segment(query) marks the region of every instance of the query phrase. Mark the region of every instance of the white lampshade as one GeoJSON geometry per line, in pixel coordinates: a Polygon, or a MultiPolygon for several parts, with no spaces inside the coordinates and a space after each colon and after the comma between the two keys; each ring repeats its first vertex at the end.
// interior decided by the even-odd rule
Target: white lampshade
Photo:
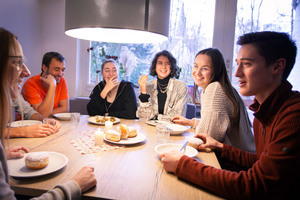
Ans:
{"type": "Polygon", "coordinates": [[[66,0],[65,10],[65,33],[69,36],[81,39],[104,42],[123,43],[148,43],[161,42],[168,39],[169,29],[170,0],[66,0]]]}

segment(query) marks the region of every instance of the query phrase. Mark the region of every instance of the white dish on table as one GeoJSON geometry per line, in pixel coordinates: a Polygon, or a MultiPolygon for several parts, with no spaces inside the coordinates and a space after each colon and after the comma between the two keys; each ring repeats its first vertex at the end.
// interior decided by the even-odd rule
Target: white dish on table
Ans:
{"type": "MultiPolygon", "coordinates": [[[[88,118],[88,122],[99,125],[105,125],[105,123],[101,122],[97,122],[96,119],[96,117],[94,116],[92,116],[88,118]]],[[[115,118],[114,116],[115,120],[114,122],[111,123],[115,124],[120,122],[120,119],[116,117],[115,118]]],[[[107,116],[104,118],[109,118],[110,120],[111,116],[107,116]]]]}
{"type": "Polygon", "coordinates": [[[160,120],[150,120],[146,122],[148,124],[154,126],[156,126],[157,123],[169,124],[172,122],[160,120]]]}
{"type": "Polygon", "coordinates": [[[104,140],[111,143],[115,144],[124,145],[129,145],[136,144],[142,142],[146,139],[146,136],[144,134],[140,133],[138,133],[136,137],[124,139],[121,139],[121,140],[117,142],[109,140],[104,137],[104,140]]]}
{"type": "Polygon", "coordinates": [[[37,124],[42,124],[42,122],[37,120],[19,120],[21,121],[17,121],[11,122],[11,127],[20,127],[29,126],[37,124]]]}
{"type": "MultiPolygon", "coordinates": [[[[171,143],[167,143],[165,144],[160,144],[156,146],[155,147],[155,151],[159,154],[164,153],[175,150],[179,151],[181,149],[182,145],[182,144],[171,143]]],[[[186,146],[181,152],[190,157],[194,157],[198,155],[198,151],[196,149],[189,146],[186,146]]]]}
{"type": "Polygon", "coordinates": [[[187,130],[191,128],[189,126],[185,126],[177,124],[169,123],[171,124],[167,124],[167,128],[170,129],[170,134],[173,135],[177,135],[187,131],[187,130]]]}
{"type": "Polygon", "coordinates": [[[60,120],[62,120],[66,121],[71,120],[71,113],[57,113],[53,115],[54,117],[60,120]]]}
{"type": "Polygon", "coordinates": [[[151,121],[147,121],[147,124],[154,126],[156,126],[157,123],[161,123],[166,124],[167,128],[169,128],[171,136],[172,135],[177,135],[182,133],[186,131],[191,128],[189,126],[185,126],[177,124],[171,123],[173,122],[158,120],[149,120],[151,121]]]}
{"type": "Polygon", "coordinates": [[[24,157],[7,160],[9,172],[9,175],[13,177],[24,178],[31,177],[35,177],[45,175],[59,170],[66,166],[68,162],[68,158],[64,155],[60,153],[54,152],[52,152],[44,151],[49,154],[49,164],[45,167],[41,169],[30,169],[25,166],[25,158],[28,154],[24,154],[24,157]]]}

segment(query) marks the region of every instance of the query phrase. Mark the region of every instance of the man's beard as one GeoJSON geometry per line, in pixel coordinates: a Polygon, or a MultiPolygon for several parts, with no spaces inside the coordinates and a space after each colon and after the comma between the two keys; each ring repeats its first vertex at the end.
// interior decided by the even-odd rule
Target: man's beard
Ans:
{"type": "Polygon", "coordinates": [[[50,74],[47,70],[46,75],[51,75],[55,78],[56,82],[57,85],[60,81],[61,79],[61,76],[55,76],[52,74],[50,74]],[[57,77],[59,77],[58,81],[57,78],[57,77]]]}

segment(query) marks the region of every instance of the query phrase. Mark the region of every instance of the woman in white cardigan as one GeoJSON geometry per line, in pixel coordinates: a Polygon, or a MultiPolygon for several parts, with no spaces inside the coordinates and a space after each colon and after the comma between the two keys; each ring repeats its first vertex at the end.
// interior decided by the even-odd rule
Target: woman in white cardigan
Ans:
{"type": "Polygon", "coordinates": [[[225,63],[221,52],[217,49],[213,48],[209,48],[201,51],[196,55],[192,73],[195,84],[194,85],[194,90],[197,90],[199,86],[203,89],[201,95],[201,119],[192,119],[190,120],[178,115],[172,118],[173,122],[184,125],[189,125],[196,128],[196,133],[204,133],[209,135],[219,141],[236,147],[242,150],[253,152],[255,151],[254,139],[251,128],[251,124],[247,112],[246,108],[240,96],[231,84],[227,74],[225,63]]]}
{"type": "Polygon", "coordinates": [[[187,97],[187,89],[186,84],[174,77],[178,77],[179,69],[176,64],[176,60],[170,52],[164,50],[156,54],[152,62],[150,69],[150,75],[158,78],[152,80],[147,83],[148,77],[147,75],[143,75],[139,77],[138,84],[139,84],[141,93],[139,97],[139,105],[136,114],[138,118],[143,117],[144,114],[149,119],[169,120],[176,115],[184,115],[186,111],[187,97]]]}

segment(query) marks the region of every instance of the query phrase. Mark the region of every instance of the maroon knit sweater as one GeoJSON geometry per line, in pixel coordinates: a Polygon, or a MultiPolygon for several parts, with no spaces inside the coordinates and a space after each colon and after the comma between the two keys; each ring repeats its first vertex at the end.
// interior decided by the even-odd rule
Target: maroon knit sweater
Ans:
{"type": "Polygon", "coordinates": [[[257,101],[249,108],[256,112],[254,114],[255,117],[253,126],[254,130],[256,149],[256,154],[245,152],[228,145],[224,144],[221,156],[232,161],[249,169],[246,171],[235,172],[218,169],[202,164],[191,158],[184,156],[180,159],[175,172],[177,176],[187,180],[205,188],[216,194],[228,199],[300,199],[300,93],[291,90],[292,87],[289,82],[285,81],[260,105],[257,101]]]}

